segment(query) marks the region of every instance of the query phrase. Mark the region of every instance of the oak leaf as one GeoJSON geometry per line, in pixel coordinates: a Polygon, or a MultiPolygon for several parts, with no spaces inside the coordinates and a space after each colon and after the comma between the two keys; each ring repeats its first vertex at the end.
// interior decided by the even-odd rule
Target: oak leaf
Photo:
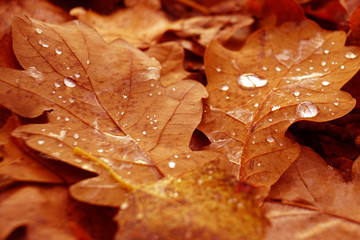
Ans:
{"type": "Polygon", "coordinates": [[[160,79],[160,65],[157,60],[148,56],[136,48],[121,40],[108,44],[92,29],[79,22],[70,22],[63,25],[52,25],[33,20],[13,18],[13,43],[15,55],[25,71],[0,68],[1,77],[0,84],[1,104],[22,116],[35,117],[47,111],[48,123],[24,125],[14,131],[13,136],[23,139],[30,148],[77,167],[97,173],[99,177],[85,180],[71,187],[72,195],[78,199],[99,204],[118,206],[120,197],[125,193],[120,184],[114,179],[114,175],[126,179],[131,184],[140,184],[187,171],[201,164],[219,158],[219,153],[208,151],[190,151],[189,144],[193,132],[200,121],[202,113],[202,98],[207,96],[207,90],[197,82],[189,80],[178,81],[166,87],[162,86],[160,79]],[[79,147],[101,160],[103,167],[96,162],[73,155],[74,147],[79,147]],[[111,168],[113,173],[108,173],[111,168]]]}
{"type": "Polygon", "coordinates": [[[307,120],[320,122],[334,119],[342,116],[349,112],[354,106],[355,102],[351,95],[339,90],[358,70],[360,49],[353,47],[344,47],[346,35],[342,31],[330,32],[320,29],[314,22],[304,21],[299,23],[289,22],[279,27],[260,30],[249,37],[243,48],[238,51],[227,50],[216,41],[211,44],[205,53],[205,67],[208,83],[207,88],[210,94],[206,102],[206,108],[202,122],[199,127],[209,138],[213,147],[227,154],[232,172],[240,179],[249,183],[269,189],[279,178],[297,157],[300,150],[298,144],[286,137],[285,132],[292,123],[302,120],[307,120]]]}
{"type": "Polygon", "coordinates": [[[119,229],[116,239],[180,239],[237,239],[263,239],[267,222],[262,216],[260,208],[253,199],[253,188],[249,185],[238,182],[233,176],[228,175],[213,164],[208,164],[178,177],[173,177],[165,179],[139,189],[122,202],[120,210],[115,218],[119,225],[119,229]]]}
{"type": "Polygon", "coordinates": [[[348,182],[344,181],[342,174],[336,169],[330,166],[317,154],[308,148],[303,147],[299,157],[283,175],[279,180],[272,188],[268,199],[278,200],[285,204],[307,207],[323,213],[325,213],[360,224],[360,213],[359,209],[360,203],[359,197],[360,188],[359,184],[360,176],[359,158],[353,163],[351,176],[353,178],[348,182]]]}

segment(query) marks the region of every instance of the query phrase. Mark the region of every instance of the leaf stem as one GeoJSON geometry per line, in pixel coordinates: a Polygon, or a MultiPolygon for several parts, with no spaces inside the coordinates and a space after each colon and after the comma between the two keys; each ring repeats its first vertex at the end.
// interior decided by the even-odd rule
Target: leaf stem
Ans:
{"type": "Polygon", "coordinates": [[[104,162],[98,158],[88,153],[82,149],[78,147],[75,147],[73,150],[73,154],[84,158],[87,159],[94,161],[98,163],[107,170],[108,170],[114,179],[119,182],[120,186],[125,189],[131,192],[137,189],[136,188],[136,187],[128,183],[120,176],[108,165],[104,162]]]}

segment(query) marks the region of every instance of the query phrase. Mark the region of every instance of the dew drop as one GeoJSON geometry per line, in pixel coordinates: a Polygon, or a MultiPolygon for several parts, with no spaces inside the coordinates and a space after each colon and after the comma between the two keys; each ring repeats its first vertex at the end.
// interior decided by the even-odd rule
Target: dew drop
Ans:
{"type": "Polygon", "coordinates": [[[36,28],[34,29],[35,33],[40,34],[42,34],[43,31],[39,28],[36,28]]]}
{"type": "Polygon", "coordinates": [[[240,88],[247,89],[252,89],[266,86],[268,82],[266,79],[255,74],[251,73],[247,73],[240,75],[237,81],[237,82],[240,88]]]}
{"type": "Polygon", "coordinates": [[[43,140],[39,140],[37,143],[40,145],[44,144],[46,142],[43,140]]]}
{"type": "Polygon", "coordinates": [[[326,64],[326,61],[322,61],[321,64],[323,67],[326,66],[327,62],[326,64]]]}
{"type": "Polygon", "coordinates": [[[329,50],[327,49],[325,49],[324,52],[325,54],[329,54],[329,50]]]}
{"type": "Polygon", "coordinates": [[[337,102],[332,103],[336,106],[338,106],[340,104],[337,102]]]}
{"type": "Polygon", "coordinates": [[[56,88],[62,87],[61,86],[61,84],[56,82],[54,84],[56,88]]]}
{"type": "Polygon", "coordinates": [[[331,83],[327,81],[322,81],[321,85],[322,84],[323,86],[327,86],[331,83]]]}
{"type": "Polygon", "coordinates": [[[313,70],[315,68],[311,66],[310,65],[309,70],[313,70]]]}
{"type": "Polygon", "coordinates": [[[271,118],[269,118],[268,121],[271,122],[274,120],[271,118]]]}
{"type": "Polygon", "coordinates": [[[261,68],[265,71],[269,70],[268,69],[268,68],[264,66],[264,67],[261,68]]]}
{"type": "Polygon", "coordinates": [[[276,68],[275,66],[275,70],[278,72],[282,71],[281,70],[281,68],[277,66],[276,68]]]}
{"type": "Polygon", "coordinates": [[[297,97],[300,95],[300,92],[298,91],[296,91],[292,94],[297,97]]]}
{"type": "Polygon", "coordinates": [[[221,68],[219,67],[217,67],[216,70],[217,72],[221,72],[221,68]]]}
{"type": "Polygon", "coordinates": [[[310,118],[314,117],[319,114],[319,110],[317,106],[317,105],[310,101],[305,101],[298,104],[296,113],[298,117],[305,118],[310,118]]]}
{"type": "Polygon", "coordinates": [[[74,75],[77,79],[78,77],[79,79],[80,75],[79,73],[75,73],[74,75]]]}
{"type": "Polygon", "coordinates": [[[123,94],[123,98],[126,99],[128,96],[125,94],[123,94]]]}
{"type": "Polygon", "coordinates": [[[259,105],[259,103],[255,103],[254,106],[254,107],[258,107],[259,105]]]}
{"type": "Polygon", "coordinates": [[[176,88],[174,87],[173,86],[172,91],[176,91],[176,88]]]}
{"type": "Polygon", "coordinates": [[[102,153],[105,151],[102,149],[98,149],[97,152],[102,153]]]}
{"type": "Polygon", "coordinates": [[[274,137],[272,136],[268,136],[266,140],[267,140],[267,142],[271,143],[275,141],[274,137]]]}
{"type": "Polygon", "coordinates": [[[343,70],[345,68],[344,65],[341,65],[340,68],[341,69],[343,70]]]}
{"type": "Polygon", "coordinates": [[[59,47],[58,46],[55,50],[55,52],[57,55],[61,55],[62,53],[62,49],[59,47]]]}
{"type": "Polygon", "coordinates": [[[178,155],[174,155],[174,158],[178,158],[178,155]]]}
{"type": "Polygon", "coordinates": [[[43,81],[44,79],[43,74],[34,67],[32,66],[33,67],[29,67],[25,72],[27,75],[35,79],[39,83],[43,81]]]}
{"type": "Polygon", "coordinates": [[[123,202],[120,207],[121,210],[125,210],[129,207],[129,203],[127,202],[123,202]]]}
{"type": "Polygon", "coordinates": [[[66,116],[64,120],[66,121],[68,121],[71,120],[67,117],[66,116]]]}
{"type": "Polygon", "coordinates": [[[169,168],[175,168],[176,164],[176,163],[172,161],[168,163],[169,168]]]}
{"type": "Polygon", "coordinates": [[[90,64],[90,60],[88,59],[86,63],[87,63],[88,66],[90,64]]]}
{"type": "Polygon", "coordinates": [[[79,139],[79,134],[76,133],[72,136],[76,139],[79,139]]]}
{"type": "Polygon", "coordinates": [[[279,105],[274,105],[273,107],[272,105],[271,111],[277,111],[275,110],[280,109],[280,106],[279,105]]]}
{"type": "Polygon", "coordinates": [[[225,85],[223,86],[222,86],[221,90],[225,91],[229,90],[229,86],[225,85]]]}
{"type": "Polygon", "coordinates": [[[358,56],[354,53],[352,52],[348,52],[345,54],[345,58],[352,59],[356,58],[358,56]]]}
{"type": "Polygon", "coordinates": [[[70,99],[68,100],[70,103],[74,103],[76,101],[72,98],[68,98],[70,99]]]}
{"type": "Polygon", "coordinates": [[[64,83],[67,87],[71,87],[72,88],[76,86],[76,84],[75,80],[69,77],[65,77],[67,78],[64,78],[64,83]]]}
{"type": "Polygon", "coordinates": [[[145,135],[148,133],[145,131],[143,131],[142,134],[145,135]]]}
{"type": "Polygon", "coordinates": [[[45,43],[41,40],[39,40],[38,43],[43,47],[48,48],[49,46],[49,45],[45,43]]]}

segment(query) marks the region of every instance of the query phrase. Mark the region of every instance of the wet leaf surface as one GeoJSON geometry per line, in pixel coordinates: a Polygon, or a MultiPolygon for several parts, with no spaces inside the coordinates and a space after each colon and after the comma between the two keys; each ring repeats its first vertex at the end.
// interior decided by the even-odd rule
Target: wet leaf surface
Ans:
{"type": "Polygon", "coordinates": [[[354,106],[355,102],[349,94],[338,90],[357,72],[359,48],[344,47],[345,37],[344,32],[329,32],[322,30],[314,23],[310,21],[304,21],[300,23],[286,23],[280,27],[261,30],[249,37],[243,48],[239,51],[229,51],[216,42],[212,43],[207,50],[205,57],[205,66],[208,83],[209,97],[206,101],[205,113],[200,128],[209,138],[213,147],[227,154],[232,172],[240,179],[258,186],[269,188],[291,164],[299,154],[299,147],[296,143],[285,136],[285,132],[292,123],[301,120],[315,121],[319,122],[326,121],[340,117],[349,112],[354,106]],[[290,40],[286,42],[281,41],[284,37],[290,40]]]}

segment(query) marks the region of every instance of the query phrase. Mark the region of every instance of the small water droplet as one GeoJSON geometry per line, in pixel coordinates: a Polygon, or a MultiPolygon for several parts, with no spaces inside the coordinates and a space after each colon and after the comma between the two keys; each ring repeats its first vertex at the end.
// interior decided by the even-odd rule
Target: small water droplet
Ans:
{"type": "Polygon", "coordinates": [[[251,73],[247,73],[240,75],[237,81],[238,84],[240,88],[247,89],[252,89],[266,86],[268,82],[266,79],[255,74],[251,73]]]}
{"type": "Polygon", "coordinates": [[[267,140],[267,142],[271,143],[275,141],[275,138],[272,136],[268,136],[266,140],[267,140]]]}
{"type": "Polygon", "coordinates": [[[64,83],[67,87],[71,87],[72,88],[76,86],[76,81],[73,79],[69,77],[65,77],[67,78],[64,78],[64,83]]]}
{"type": "Polygon", "coordinates": [[[311,66],[310,65],[309,70],[313,70],[315,68],[311,66]]]}
{"type": "Polygon", "coordinates": [[[221,68],[219,67],[217,67],[216,70],[217,72],[221,72],[221,68]]]}
{"type": "Polygon", "coordinates": [[[66,67],[67,70],[71,69],[69,68],[71,67],[66,67]]]}
{"type": "Polygon", "coordinates": [[[226,96],[225,99],[228,100],[231,98],[228,96],[226,96]]]}
{"type": "Polygon", "coordinates": [[[321,85],[322,84],[323,86],[327,86],[331,83],[327,81],[322,81],[321,85]]]}
{"type": "Polygon", "coordinates": [[[74,75],[77,79],[78,78],[81,76],[79,73],[75,73],[74,75]]]}
{"type": "Polygon", "coordinates": [[[28,67],[30,68],[26,69],[25,73],[29,76],[35,79],[37,83],[41,83],[44,79],[43,74],[39,71],[35,68],[37,67],[28,67]]]}
{"type": "Polygon", "coordinates": [[[260,168],[261,164],[260,161],[259,163],[258,161],[257,166],[259,166],[260,168]]]}
{"type": "Polygon", "coordinates": [[[300,68],[296,68],[295,71],[301,71],[301,69],[300,68]]]}
{"type": "Polygon", "coordinates": [[[271,122],[274,120],[271,118],[269,118],[268,121],[271,122]]]}
{"type": "Polygon", "coordinates": [[[65,117],[65,121],[69,121],[70,120],[69,117],[65,117]]]}
{"type": "Polygon", "coordinates": [[[352,59],[356,58],[358,56],[354,53],[352,52],[348,52],[345,54],[345,58],[352,59]]]}
{"type": "Polygon", "coordinates": [[[174,155],[174,158],[178,158],[178,155],[174,155]]]}
{"type": "Polygon", "coordinates": [[[190,158],[190,155],[186,155],[186,158],[190,158]]]}
{"type": "Polygon", "coordinates": [[[275,66],[275,70],[278,72],[282,71],[281,70],[281,68],[277,66],[276,68],[275,66]]]}
{"type": "Polygon", "coordinates": [[[329,54],[329,50],[327,49],[325,49],[324,52],[325,54],[329,54]]]}
{"type": "Polygon", "coordinates": [[[126,99],[128,96],[125,94],[123,94],[123,98],[126,99]]]}
{"type": "Polygon", "coordinates": [[[121,210],[125,210],[129,207],[129,203],[127,202],[123,202],[120,207],[121,210]]]}
{"type": "Polygon", "coordinates": [[[323,67],[326,66],[327,62],[326,64],[326,61],[322,61],[321,64],[323,67]]]}
{"type": "Polygon", "coordinates": [[[277,105],[273,105],[275,106],[272,106],[271,111],[276,111],[274,110],[280,109],[281,106],[277,105]]]}
{"type": "Polygon", "coordinates": [[[54,84],[56,88],[62,87],[61,86],[61,84],[56,82],[54,84]]]}
{"type": "Polygon", "coordinates": [[[341,69],[343,70],[345,68],[344,65],[341,65],[340,68],[341,69]]]}
{"type": "Polygon", "coordinates": [[[145,135],[148,133],[145,131],[143,131],[142,134],[145,135]]]}
{"type": "Polygon", "coordinates": [[[79,134],[76,133],[72,136],[76,139],[79,139],[79,134]]]}
{"type": "Polygon", "coordinates": [[[149,93],[148,96],[150,97],[154,94],[151,93],[149,93]]]}
{"type": "Polygon", "coordinates": [[[176,164],[175,162],[171,161],[168,163],[169,168],[175,168],[176,164]]]}
{"type": "Polygon", "coordinates": [[[87,63],[88,66],[90,64],[90,60],[88,59],[86,63],[87,63]]]}
{"type": "Polygon", "coordinates": [[[310,118],[314,117],[319,114],[319,110],[317,106],[317,105],[310,101],[305,101],[298,104],[296,113],[298,117],[305,118],[310,118]]]}
{"type": "Polygon", "coordinates": [[[40,130],[43,132],[45,132],[47,130],[44,128],[40,130]]]}
{"type": "Polygon", "coordinates": [[[35,33],[40,34],[42,34],[43,31],[39,28],[36,28],[34,29],[35,33]]]}
{"type": "Polygon", "coordinates": [[[292,94],[297,97],[300,95],[300,92],[298,91],[296,91],[292,94]]]}
{"type": "Polygon", "coordinates": [[[269,70],[268,69],[268,68],[264,66],[264,67],[261,68],[265,71],[269,70]]]}
{"type": "Polygon", "coordinates": [[[259,105],[259,103],[255,103],[254,106],[254,107],[258,107],[259,105]]]}
{"type": "Polygon", "coordinates": [[[102,149],[98,149],[97,152],[102,153],[105,151],[102,149]]]}
{"type": "Polygon", "coordinates": [[[70,99],[68,100],[70,103],[74,103],[76,101],[72,98],[68,98],[70,99]]]}
{"type": "Polygon", "coordinates": [[[55,52],[57,55],[61,55],[62,54],[62,50],[61,47],[57,47],[56,49],[55,47],[55,52]]]}
{"type": "Polygon", "coordinates": [[[337,102],[332,103],[336,106],[338,106],[340,104],[337,102]]]}
{"type": "Polygon", "coordinates": [[[197,181],[198,185],[202,185],[203,184],[203,180],[201,179],[200,179],[197,181]]]}
{"type": "Polygon", "coordinates": [[[49,46],[49,45],[45,43],[41,40],[39,40],[38,43],[43,47],[48,48],[49,46]]]}
{"type": "Polygon", "coordinates": [[[173,86],[172,91],[176,91],[176,88],[174,87],[173,86]]]}
{"type": "Polygon", "coordinates": [[[229,90],[229,86],[225,85],[221,87],[221,90],[225,91],[229,90]]]}
{"type": "Polygon", "coordinates": [[[40,145],[44,144],[46,142],[43,140],[39,140],[37,143],[40,145]]]}

